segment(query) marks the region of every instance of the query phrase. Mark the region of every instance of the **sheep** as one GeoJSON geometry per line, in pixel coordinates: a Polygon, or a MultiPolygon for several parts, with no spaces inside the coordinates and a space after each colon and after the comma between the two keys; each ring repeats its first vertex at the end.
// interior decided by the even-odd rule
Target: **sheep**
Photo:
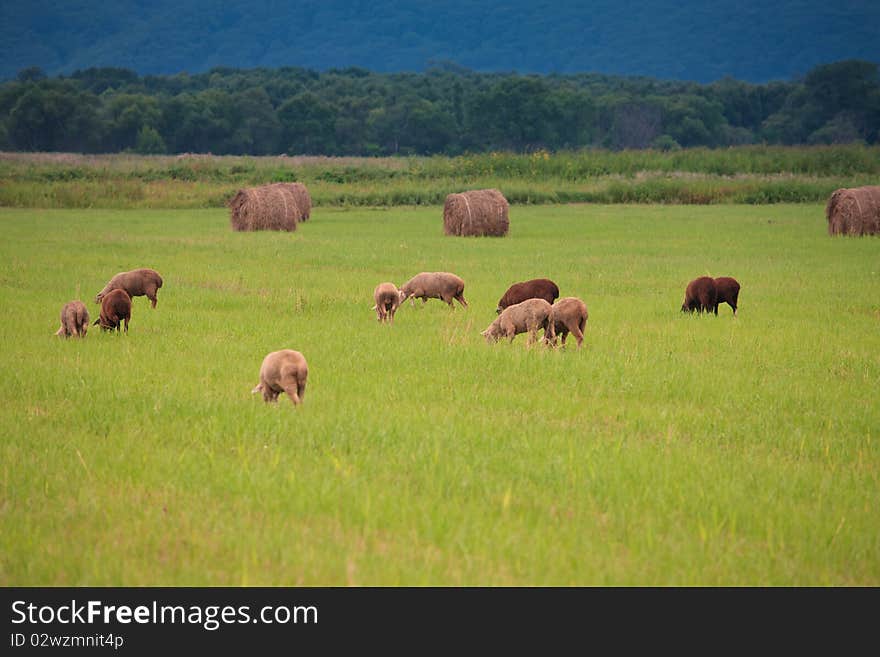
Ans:
{"type": "Polygon", "coordinates": [[[94,323],[94,325],[99,325],[103,331],[116,329],[117,333],[123,320],[124,320],[124,330],[127,334],[129,321],[131,316],[131,298],[124,289],[118,288],[110,291],[102,298],[100,316],[94,323]]]}
{"type": "Polygon", "coordinates": [[[552,307],[545,299],[528,299],[520,303],[509,306],[481,333],[490,344],[497,341],[502,337],[507,337],[512,344],[515,334],[529,332],[528,344],[532,344],[537,338],[537,330],[542,328],[544,332],[544,342],[549,344],[555,337],[554,325],[551,318],[552,312],[552,307]]]}
{"type": "Polygon", "coordinates": [[[552,305],[559,296],[559,288],[552,280],[546,279],[533,279],[528,281],[516,283],[510,286],[499,301],[495,312],[499,314],[507,307],[531,298],[542,298],[552,305]]]}
{"type": "Polygon", "coordinates": [[[421,298],[424,306],[428,298],[439,298],[453,308],[452,299],[456,300],[464,307],[468,306],[463,294],[465,283],[461,278],[454,274],[446,272],[422,272],[412,278],[400,287],[401,297],[400,303],[405,302],[407,298],[412,299],[411,304],[415,305],[414,298],[421,298]]]}
{"type": "Polygon", "coordinates": [[[374,297],[375,305],[371,308],[377,312],[377,321],[393,324],[394,315],[402,301],[402,292],[392,283],[386,282],[378,285],[374,291],[374,297]]]}
{"type": "Polygon", "coordinates": [[[308,373],[308,366],[305,358],[302,353],[288,349],[268,353],[262,362],[259,375],[259,383],[252,390],[252,394],[261,393],[265,402],[277,402],[281,392],[285,392],[295,406],[303,401],[308,373]]]}
{"type": "Polygon", "coordinates": [[[707,276],[703,276],[693,280],[687,285],[684,302],[681,307],[681,312],[710,312],[717,307],[716,300],[717,294],[714,279],[707,276]]]}
{"type": "Polygon", "coordinates": [[[732,306],[734,318],[737,314],[737,304],[740,288],[740,284],[733,277],[720,277],[714,279],[716,290],[716,303],[714,309],[716,317],[718,313],[718,305],[725,302],[732,306]]]}
{"type": "Polygon", "coordinates": [[[89,326],[90,316],[85,304],[80,299],[66,303],[63,307],[60,316],[61,326],[55,334],[59,336],[68,337],[72,335],[76,337],[85,337],[89,326]]]}
{"type": "Polygon", "coordinates": [[[152,309],[156,307],[157,301],[157,290],[162,287],[163,281],[159,273],[151,269],[143,268],[116,274],[95,297],[95,303],[101,303],[103,298],[111,291],[115,289],[124,289],[131,298],[145,295],[151,302],[152,309]]]}
{"type": "MultiPolygon", "coordinates": [[[[584,331],[588,317],[587,307],[583,301],[576,297],[564,297],[553,304],[551,317],[555,335],[560,336],[563,347],[569,332],[573,334],[577,342],[577,348],[581,347],[584,337],[584,331]]],[[[553,342],[554,347],[557,341],[555,336],[553,342]]]]}

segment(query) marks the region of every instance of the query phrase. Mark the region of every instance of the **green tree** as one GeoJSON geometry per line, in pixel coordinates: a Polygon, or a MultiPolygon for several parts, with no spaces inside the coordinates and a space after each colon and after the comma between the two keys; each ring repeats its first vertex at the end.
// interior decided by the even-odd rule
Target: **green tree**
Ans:
{"type": "Polygon", "coordinates": [[[161,136],[155,128],[148,126],[143,126],[139,131],[137,137],[134,150],[138,153],[143,154],[162,154],[166,152],[166,147],[164,141],[161,136]]]}
{"type": "Polygon", "coordinates": [[[97,118],[99,101],[94,95],[81,92],[68,83],[53,84],[28,84],[10,112],[7,124],[8,140],[15,149],[29,151],[67,151],[94,152],[100,147],[100,124],[97,118]]]}
{"type": "Polygon", "coordinates": [[[311,92],[304,92],[288,100],[278,108],[278,115],[282,128],[282,138],[287,154],[331,154],[335,152],[335,134],[337,109],[311,92]]]}

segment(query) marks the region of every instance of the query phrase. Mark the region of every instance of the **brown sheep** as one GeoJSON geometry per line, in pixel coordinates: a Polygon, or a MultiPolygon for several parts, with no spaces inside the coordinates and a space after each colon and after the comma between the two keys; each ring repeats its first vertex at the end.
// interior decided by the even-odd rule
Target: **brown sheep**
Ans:
{"type": "Polygon", "coordinates": [[[499,301],[495,312],[499,314],[506,308],[531,298],[542,298],[552,305],[559,296],[559,288],[552,280],[546,279],[533,279],[528,281],[516,283],[510,286],[499,301]]]}
{"type": "Polygon", "coordinates": [[[554,326],[551,319],[552,307],[545,299],[528,299],[520,303],[512,305],[507,308],[481,333],[489,343],[496,342],[502,337],[507,337],[511,343],[516,334],[528,332],[529,336],[527,344],[532,344],[537,338],[537,329],[544,329],[544,342],[548,343],[555,338],[554,326]]]}
{"type": "Polygon", "coordinates": [[[465,283],[461,278],[454,274],[446,272],[421,272],[400,287],[401,297],[401,303],[405,302],[407,298],[412,299],[411,304],[415,304],[414,298],[421,298],[425,304],[428,298],[439,298],[453,308],[452,300],[457,300],[464,308],[468,305],[463,295],[465,283]]]}
{"type": "Polygon", "coordinates": [[[90,316],[85,304],[80,299],[66,303],[62,308],[60,318],[61,326],[55,334],[59,336],[68,337],[72,335],[76,337],[85,337],[89,326],[90,316]]]}
{"type": "Polygon", "coordinates": [[[265,402],[277,402],[281,392],[285,392],[294,405],[301,403],[304,397],[308,372],[308,365],[302,353],[289,349],[285,349],[269,353],[262,362],[259,375],[259,383],[253,388],[252,393],[261,393],[265,402]]]}
{"type": "Polygon", "coordinates": [[[387,282],[378,285],[374,291],[374,298],[375,304],[372,309],[376,311],[378,321],[393,324],[394,315],[402,300],[402,294],[393,283],[387,282]]]}
{"type": "MultiPolygon", "coordinates": [[[[573,334],[576,340],[578,349],[582,345],[586,323],[588,319],[588,312],[585,303],[577,297],[564,297],[553,304],[551,317],[556,336],[560,336],[563,347],[569,332],[573,334]]],[[[556,338],[552,340],[555,347],[556,338]]]]}
{"type": "Polygon", "coordinates": [[[740,285],[733,277],[720,277],[714,279],[716,290],[716,302],[714,310],[716,316],[718,313],[718,305],[726,302],[732,307],[734,318],[737,314],[737,302],[740,289],[740,285]]]}
{"type": "Polygon", "coordinates": [[[95,303],[101,303],[103,298],[113,289],[124,289],[131,298],[145,295],[151,302],[152,307],[155,308],[157,303],[157,290],[162,287],[163,281],[159,273],[151,269],[144,268],[116,274],[95,297],[95,303]]]}
{"type": "Polygon", "coordinates": [[[124,330],[127,334],[129,321],[131,316],[131,309],[132,305],[130,295],[123,289],[119,288],[110,291],[102,298],[100,315],[99,319],[94,322],[94,325],[100,325],[101,329],[105,331],[114,329],[118,332],[124,319],[124,330]]]}
{"type": "Polygon", "coordinates": [[[717,294],[714,279],[708,276],[704,276],[693,280],[687,285],[684,302],[681,307],[681,312],[710,312],[716,308],[716,300],[717,294]]]}

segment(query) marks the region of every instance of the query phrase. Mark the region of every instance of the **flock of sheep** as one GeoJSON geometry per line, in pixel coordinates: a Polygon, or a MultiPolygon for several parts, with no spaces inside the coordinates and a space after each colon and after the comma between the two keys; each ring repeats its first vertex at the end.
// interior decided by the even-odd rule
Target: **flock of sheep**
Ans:
{"type": "MultiPolygon", "coordinates": [[[[498,317],[481,333],[490,344],[506,337],[511,343],[517,334],[528,333],[528,345],[536,342],[538,330],[544,330],[543,343],[555,347],[560,336],[563,347],[569,333],[574,335],[578,349],[582,345],[588,314],[586,304],[578,297],[559,298],[559,288],[552,280],[542,278],[512,284],[500,298],[496,310],[498,317]]],[[[374,291],[375,309],[378,321],[392,324],[397,310],[408,298],[414,306],[416,300],[440,299],[454,309],[453,300],[466,308],[468,304],[464,297],[465,282],[457,275],[447,272],[421,272],[399,287],[389,282],[379,284],[374,291]]],[[[116,274],[95,297],[95,303],[101,303],[100,317],[93,323],[103,330],[128,330],[133,296],[146,296],[155,309],[158,289],[163,285],[162,277],[155,270],[143,268],[116,274]]],[[[308,374],[308,365],[304,356],[298,351],[285,349],[269,353],[260,365],[259,382],[251,392],[261,393],[265,402],[276,402],[283,391],[295,405],[303,402],[308,374]]],[[[686,288],[682,312],[714,312],[717,316],[719,304],[728,303],[736,316],[740,284],[731,277],[712,278],[705,276],[692,280],[686,288]]],[[[88,310],[82,301],[76,300],[64,305],[61,312],[61,326],[55,334],[66,337],[86,337],[90,319],[88,310]]]]}
{"type": "MultiPolygon", "coordinates": [[[[556,346],[557,335],[561,336],[563,346],[569,333],[573,334],[580,348],[588,315],[585,303],[577,297],[568,297],[555,301],[559,296],[559,288],[553,281],[543,278],[512,284],[498,302],[496,310],[499,316],[481,333],[488,342],[495,342],[504,337],[512,341],[518,333],[529,333],[529,345],[536,340],[539,329],[544,331],[544,343],[556,346]]],[[[416,298],[421,298],[424,305],[430,297],[440,299],[453,308],[453,299],[464,307],[468,305],[464,297],[464,281],[457,275],[447,272],[422,272],[411,279],[398,289],[392,282],[379,283],[374,292],[375,309],[378,321],[391,323],[398,308],[409,298],[414,305],[416,298]]]]}

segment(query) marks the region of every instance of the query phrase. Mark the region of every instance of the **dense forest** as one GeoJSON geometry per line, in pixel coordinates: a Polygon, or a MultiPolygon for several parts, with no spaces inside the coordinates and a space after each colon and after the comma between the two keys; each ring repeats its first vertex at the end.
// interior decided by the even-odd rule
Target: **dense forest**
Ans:
{"type": "Polygon", "coordinates": [[[100,153],[127,151],[150,154],[190,152],[245,155],[296,154],[351,155],[454,154],[503,150],[519,152],[589,148],[666,150],[697,146],[720,147],[753,143],[786,144],[877,143],[880,136],[880,76],[875,62],[848,60],[815,67],[799,80],[754,84],[727,78],[708,84],[592,74],[536,75],[473,72],[453,65],[438,65],[422,73],[375,73],[358,67],[320,72],[301,68],[247,69],[216,68],[202,74],[144,75],[120,68],[93,68],[51,78],[37,67],[21,70],[14,80],[0,84],[0,150],[100,153]]]}

